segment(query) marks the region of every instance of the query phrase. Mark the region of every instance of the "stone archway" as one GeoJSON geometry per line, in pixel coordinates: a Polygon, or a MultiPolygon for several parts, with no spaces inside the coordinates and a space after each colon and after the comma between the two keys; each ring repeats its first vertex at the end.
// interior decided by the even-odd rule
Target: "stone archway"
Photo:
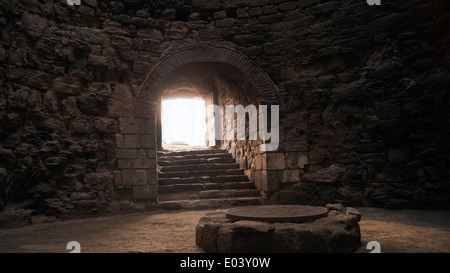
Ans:
{"type": "Polygon", "coordinates": [[[235,49],[225,45],[209,44],[196,44],[183,44],[170,49],[161,57],[160,61],[154,64],[146,78],[136,93],[133,113],[135,117],[143,117],[154,116],[149,110],[153,109],[157,101],[157,97],[160,91],[160,85],[171,73],[184,66],[192,64],[223,64],[232,66],[248,80],[242,88],[245,94],[255,99],[259,104],[271,104],[284,105],[280,98],[278,89],[265,72],[254,62],[246,56],[235,49]]]}
{"type": "MultiPolygon", "coordinates": [[[[191,87],[206,88],[217,94],[221,92],[220,88],[226,88],[237,97],[234,104],[279,105],[283,108],[283,104],[277,88],[266,73],[253,61],[235,49],[224,45],[208,44],[184,44],[169,49],[151,69],[141,86],[135,94],[132,112],[134,118],[120,119],[120,133],[118,137],[124,139],[123,149],[118,149],[116,156],[118,160],[127,159],[120,170],[122,179],[128,179],[133,189],[133,200],[158,200],[158,178],[156,167],[158,144],[158,114],[161,93],[168,88],[191,87]],[[200,78],[198,82],[185,80],[196,73],[197,76],[190,78],[200,78]],[[207,73],[211,73],[216,77],[212,81],[205,76],[207,73]]],[[[258,189],[266,192],[274,189],[267,180],[267,174],[261,170],[249,170],[248,175],[258,189]]],[[[240,147],[250,150],[254,153],[252,160],[259,161],[252,165],[238,156],[244,157],[244,153],[231,152],[243,169],[252,169],[255,164],[263,165],[260,161],[266,157],[253,147],[240,147]]],[[[231,144],[233,150],[238,145],[231,144]]],[[[223,100],[222,105],[230,102],[223,100]]],[[[242,145],[252,145],[247,143],[242,145]]]]}

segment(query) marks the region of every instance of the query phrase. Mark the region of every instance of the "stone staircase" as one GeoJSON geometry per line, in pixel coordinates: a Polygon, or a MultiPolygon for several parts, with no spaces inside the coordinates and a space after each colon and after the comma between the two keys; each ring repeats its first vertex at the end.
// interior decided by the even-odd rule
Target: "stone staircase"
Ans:
{"type": "Polygon", "coordinates": [[[222,208],[234,206],[255,205],[265,204],[265,200],[244,173],[244,172],[230,155],[225,150],[211,149],[202,149],[200,150],[163,150],[158,152],[158,192],[159,206],[164,209],[197,209],[222,208]]]}

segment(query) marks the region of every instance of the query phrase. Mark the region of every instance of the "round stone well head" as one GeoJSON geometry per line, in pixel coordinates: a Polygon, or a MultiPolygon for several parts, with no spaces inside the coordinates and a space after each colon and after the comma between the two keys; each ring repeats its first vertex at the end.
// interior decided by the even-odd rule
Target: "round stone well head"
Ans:
{"type": "Polygon", "coordinates": [[[210,213],[201,218],[196,228],[196,244],[201,247],[207,252],[231,253],[258,252],[272,253],[277,252],[285,253],[294,252],[312,252],[327,253],[350,252],[356,251],[360,244],[360,230],[358,222],[361,216],[355,208],[346,208],[339,204],[330,204],[325,207],[315,206],[289,205],[267,205],[235,207],[227,210],[210,213]]]}

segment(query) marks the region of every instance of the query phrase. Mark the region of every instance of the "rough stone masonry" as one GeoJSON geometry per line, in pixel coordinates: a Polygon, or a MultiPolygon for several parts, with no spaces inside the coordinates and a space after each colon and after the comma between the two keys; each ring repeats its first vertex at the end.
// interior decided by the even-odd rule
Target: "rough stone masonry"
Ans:
{"type": "Polygon", "coordinates": [[[193,0],[188,1],[82,0],[80,5],[68,5],[66,0],[38,1],[0,0],[0,225],[16,226],[35,222],[148,208],[157,202],[157,165],[159,105],[162,92],[182,87],[213,93],[217,105],[280,104],[280,145],[276,151],[265,153],[258,148],[261,142],[247,140],[222,142],[221,146],[230,152],[259,190],[273,203],[320,205],[339,202],[345,205],[397,208],[449,208],[450,76],[449,72],[450,28],[448,1],[382,1],[381,6],[368,6],[365,0],[351,1],[309,0],[288,1],[276,0],[193,0]]]}

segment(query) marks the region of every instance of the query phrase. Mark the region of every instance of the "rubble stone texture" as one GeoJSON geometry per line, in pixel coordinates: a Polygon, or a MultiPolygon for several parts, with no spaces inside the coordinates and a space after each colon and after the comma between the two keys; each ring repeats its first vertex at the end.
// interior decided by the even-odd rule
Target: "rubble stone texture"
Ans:
{"type": "Polygon", "coordinates": [[[260,141],[232,141],[222,143],[255,185],[272,203],[322,205],[332,202],[362,206],[397,208],[450,208],[449,152],[450,126],[449,22],[447,1],[384,1],[381,6],[368,6],[365,1],[301,0],[297,1],[213,0],[178,1],[82,0],[80,6],[70,6],[64,1],[31,1],[0,0],[0,210],[14,214],[15,223],[30,223],[37,214],[63,219],[79,216],[148,208],[157,200],[158,107],[161,93],[181,86],[215,93],[217,105],[280,104],[280,146],[274,153],[262,153],[259,149],[260,141]]]}

